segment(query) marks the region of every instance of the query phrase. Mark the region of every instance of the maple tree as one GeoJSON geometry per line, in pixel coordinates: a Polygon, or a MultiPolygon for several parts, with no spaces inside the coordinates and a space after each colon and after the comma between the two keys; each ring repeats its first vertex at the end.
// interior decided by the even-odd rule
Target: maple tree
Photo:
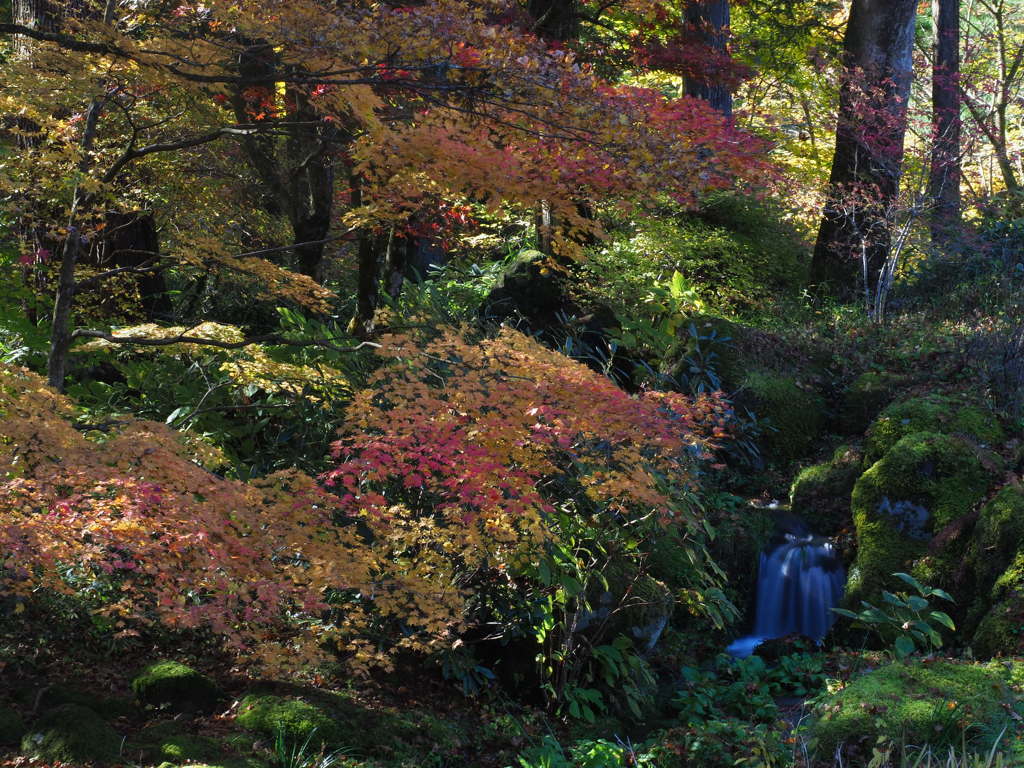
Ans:
{"type": "MultiPolygon", "coordinates": [[[[596,223],[581,216],[574,201],[588,195],[640,203],[657,191],[691,202],[701,190],[732,185],[739,176],[756,176],[762,168],[762,145],[743,137],[697,100],[669,99],[653,90],[609,84],[564,50],[552,50],[530,34],[510,34],[503,4],[442,1],[409,7],[350,4],[181,4],[169,16],[145,6],[104,19],[67,19],[59,32],[6,23],[0,29],[33,42],[32,56],[17,60],[2,95],[4,110],[30,118],[28,150],[6,161],[7,193],[61,245],[50,380],[59,387],[70,333],[79,251],[93,248],[105,238],[94,212],[117,197],[129,209],[140,203],[136,184],[159,170],[191,179],[195,153],[211,142],[237,140],[271,207],[288,213],[302,272],[321,278],[320,256],[334,224],[359,237],[362,277],[358,329],[370,330],[374,306],[372,278],[379,268],[380,233],[400,225],[439,198],[468,198],[485,204],[530,206],[542,198],[561,214],[555,241],[570,248],[572,231],[594,229],[596,223]],[[39,191],[37,179],[77,178],[72,193],[39,191]],[[333,185],[336,174],[349,179],[349,194],[333,185]],[[59,79],[62,109],[53,102],[59,79]]],[[[190,238],[175,245],[177,262],[240,266],[223,244],[210,255],[210,239],[190,238]]],[[[88,276],[93,285],[111,276],[165,269],[168,259],[88,276]]],[[[275,265],[263,259],[257,271],[270,276],[275,265]]]]}
{"type": "MultiPolygon", "coordinates": [[[[11,593],[27,596],[41,589],[73,594],[88,584],[102,584],[93,608],[127,634],[153,621],[183,629],[206,627],[239,654],[276,666],[310,661],[327,649],[348,655],[356,668],[388,663],[394,649],[432,651],[452,642],[461,628],[472,585],[466,575],[484,568],[510,576],[529,562],[537,546],[550,536],[555,500],[544,490],[559,477],[579,487],[577,514],[626,525],[646,518],[677,530],[700,564],[708,535],[693,499],[702,459],[726,433],[727,411],[720,399],[651,392],[631,398],[607,379],[511,330],[473,344],[453,331],[423,345],[410,338],[390,338],[380,351],[389,362],[348,410],[352,432],[334,448],[339,464],[323,478],[326,489],[296,470],[281,472],[244,484],[212,473],[224,459],[198,437],[155,423],[129,420],[103,429],[76,428],[72,405],[25,369],[2,367],[2,481],[0,485],[0,578],[11,593]]],[[[715,577],[713,564],[695,565],[688,604],[698,612],[715,577]]],[[[253,363],[226,363],[245,383],[269,372],[259,357],[253,363]]],[[[238,331],[205,329],[226,339],[238,331]]]]}

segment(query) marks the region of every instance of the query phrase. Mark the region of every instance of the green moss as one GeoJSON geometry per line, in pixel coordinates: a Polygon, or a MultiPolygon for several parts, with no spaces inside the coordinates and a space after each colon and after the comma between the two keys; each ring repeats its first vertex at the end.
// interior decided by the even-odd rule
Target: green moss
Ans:
{"type": "Polygon", "coordinates": [[[801,388],[793,378],[766,372],[751,372],[744,379],[742,391],[737,394],[737,401],[755,413],[765,427],[761,441],[766,458],[777,463],[787,463],[808,454],[825,424],[825,400],[816,393],[801,388]]]}
{"type": "Polygon", "coordinates": [[[902,438],[912,433],[925,431],[949,435],[962,435],[982,444],[993,445],[1001,443],[1005,436],[997,418],[980,407],[952,398],[939,395],[929,395],[924,397],[902,401],[885,408],[867,432],[865,448],[865,463],[869,466],[878,460],[902,438]]]}
{"type": "Polygon", "coordinates": [[[184,732],[180,723],[172,721],[151,724],[141,731],[132,745],[132,751],[139,751],[153,760],[160,760],[179,763],[210,760],[220,755],[222,750],[217,742],[208,738],[184,732]]]}
{"type": "Polygon", "coordinates": [[[72,763],[89,762],[107,763],[118,759],[122,740],[120,736],[94,711],[75,704],[65,704],[44,714],[28,731],[22,740],[21,748],[24,754],[49,761],[63,761],[72,763]]]}
{"type": "Polygon", "coordinates": [[[1004,715],[1003,703],[1014,700],[1010,685],[1018,683],[1023,665],[1018,664],[1009,669],[1001,664],[973,664],[946,662],[892,663],[854,680],[838,693],[819,701],[815,708],[810,734],[815,741],[818,754],[832,756],[838,746],[871,748],[880,738],[921,745],[939,740],[958,745],[961,738],[953,723],[962,719],[976,725],[989,727],[1004,715]]]}
{"type": "Polygon", "coordinates": [[[813,530],[822,535],[833,535],[850,523],[851,517],[851,496],[853,488],[861,472],[861,457],[858,451],[848,446],[843,446],[836,451],[831,461],[805,468],[798,473],[790,489],[790,505],[792,511],[807,520],[813,530]]]}
{"type": "Polygon", "coordinates": [[[342,745],[342,733],[328,708],[299,699],[270,695],[247,695],[241,702],[238,710],[237,721],[242,727],[273,738],[280,732],[288,743],[302,745],[307,739],[313,744],[342,745]]]}
{"type": "Polygon", "coordinates": [[[857,556],[847,584],[847,599],[856,605],[863,599],[874,600],[896,571],[907,571],[914,560],[922,555],[931,536],[953,521],[967,514],[984,495],[996,469],[986,469],[974,448],[961,439],[935,433],[922,432],[909,435],[901,439],[857,480],[852,495],[852,508],[857,537],[857,556]]]}
{"type": "Polygon", "coordinates": [[[991,608],[985,615],[974,634],[971,647],[978,656],[985,657],[1000,655],[1017,655],[1024,654],[1024,550],[1018,552],[1009,566],[996,581],[990,595],[991,608]]]}
{"type": "Polygon", "coordinates": [[[838,422],[843,434],[856,435],[862,434],[885,406],[892,401],[904,380],[900,377],[886,372],[868,372],[861,375],[850,384],[843,393],[838,422]]]}
{"type": "Polygon", "coordinates": [[[12,708],[0,705],[0,745],[7,745],[18,744],[25,732],[24,723],[19,713],[12,708]]]}
{"type": "Polygon", "coordinates": [[[154,705],[165,705],[172,709],[180,711],[210,710],[221,696],[220,690],[210,679],[188,666],[172,661],[161,661],[151,665],[142,671],[132,682],[132,689],[139,700],[144,703],[154,705]]]}
{"type": "Polygon", "coordinates": [[[287,747],[301,746],[312,732],[311,744],[318,748],[323,743],[329,750],[342,749],[365,758],[378,759],[396,768],[421,766],[424,753],[454,754],[465,741],[466,726],[436,713],[405,706],[398,708],[377,705],[372,710],[362,706],[345,693],[285,685],[267,685],[243,698],[238,710],[237,723],[246,729],[257,732],[272,741],[279,729],[283,731],[287,747]]]}

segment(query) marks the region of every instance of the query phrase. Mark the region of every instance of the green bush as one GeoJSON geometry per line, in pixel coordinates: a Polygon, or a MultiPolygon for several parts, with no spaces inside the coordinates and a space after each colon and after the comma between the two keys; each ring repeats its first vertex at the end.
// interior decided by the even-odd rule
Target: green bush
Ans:
{"type": "Polygon", "coordinates": [[[780,295],[795,295],[804,283],[808,261],[806,246],[776,206],[731,193],[720,193],[707,198],[698,212],[632,222],[613,236],[605,246],[590,253],[580,269],[585,291],[597,296],[625,317],[656,301],[651,288],[667,280],[677,271],[694,288],[697,299],[708,309],[732,312],[764,306],[780,295]]]}

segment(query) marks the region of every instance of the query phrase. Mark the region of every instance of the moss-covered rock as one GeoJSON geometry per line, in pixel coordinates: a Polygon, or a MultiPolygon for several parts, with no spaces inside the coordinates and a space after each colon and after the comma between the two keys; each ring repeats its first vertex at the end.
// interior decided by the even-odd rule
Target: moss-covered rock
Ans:
{"type": "Polygon", "coordinates": [[[964,629],[972,629],[992,604],[992,588],[1024,545],[1024,489],[1016,485],[1008,485],[1002,489],[980,509],[963,562],[957,573],[956,584],[960,591],[964,593],[965,603],[969,608],[965,616],[964,629]]]}
{"type": "Polygon", "coordinates": [[[847,587],[847,600],[857,606],[862,599],[874,600],[889,582],[893,572],[909,570],[912,562],[923,554],[932,536],[953,521],[967,514],[986,492],[996,470],[985,468],[996,460],[988,457],[984,462],[974,447],[962,439],[936,433],[922,432],[903,437],[856,481],[852,495],[852,509],[857,539],[856,561],[850,571],[847,587]]]}
{"type": "Polygon", "coordinates": [[[966,403],[958,399],[937,395],[930,395],[895,403],[884,409],[867,431],[865,446],[865,465],[869,466],[878,460],[902,438],[915,432],[931,432],[949,435],[965,436],[976,442],[991,446],[1001,443],[1005,435],[997,418],[990,412],[976,405],[966,403]]]}
{"type": "Polygon", "coordinates": [[[974,634],[971,645],[976,655],[980,657],[988,657],[1000,655],[1024,655],[1024,550],[1018,552],[1011,564],[996,581],[991,592],[991,607],[979,624],[974,634]]]}
{"type": "Polygon", "coordinates": [[[22,740],[21,751],[26,755],[48,761],[62,761],[74,764],[85,762],[108,763],[118,759],[122,741],[121,737],[94,711],[76,704],[66,704],[47,712],[29,728],[22,740]]]}
{"type": "Polygon", "coordinates": [[[919,745],[942,743],[960,746],[960,721],[990,729],[993,724],[1008,718],[1003,705],[1015,701],[1011,686],[1019,685],[1024,675],[1024,665],[980,664],[923,662],[894,663],[857,678],[836,694],[818,702],[810,732],[818,754],[831,757],[838,748],[870,757],[872,746],[881,738],[919,745]]]}
{"type": "Polygon", "coordinates": [[[298,699],[266,694],[250,694],[242,700],[238,709],[237,722],[246,729],[260,733],[270,738],[276,737],[280,732],[288,743],[298,745],[305,744],[308,738],[310,744],[338,746],[344,742],[342,730],[333,718],[329,707],[298,699]]]}
{"type": "Polygon", "coordinates": [[[160,661],[145,668],[132,682],[132,689],[136,696],[142,703],[158,706],[165,706],[176,711],[207,711],[213,708],[221,697],[221,691],[210,679],[188,666],[174,661],[160,661]]]}
{"type": "Polygon", "coordinates": [[[212,739],[185,732],[181,723],[174,721],[151,723],[139,733],[131,745],[131,751],[144,754],[151,760],[160,760],[180,764],[187,762],[208,761],[220,757],[223,751],[219,743],[212,739]]]}
{"type": "Polygon", "coordinates": [[[861,472],[862,457],[859,451],[849,446],[843,446],[836,450],[831,461],[804,468],[795,477],[790,490],[790,511],[806,520],[812,530],[822,535],[832,536],[851,523],[851,497],[854,486],[861,472]]]}
{"type": "Polygon", "coordinates": [[[871,371],[858,376],[843,392],[838,417],[838,427],[844,435],[862,435],[874,419],[896,396],[904,381],[902,377],[886,372],[871,371]]]}
{"type": "Polygon", "coordinates": [[[46,686],[39,694],[39,705],[44,709],[52,709],[67,704],[75,704],[92,710],[104,718],[111,719],[124,716],[130,716],[137,709],[135,704],[130,697],[109,696],[103,695],[93,690],[71,684],[55,683],[46,686]]]}
{"type": "Polygon", "coordinates": [[[761,438],[762,449],[767,460],[780,464],[784,464],[809,454],[815,440],[823,430],[826,412],[824,399],[815,392],[800,386],[794,378],[762,371],[750,372],[745,378],[742,389],[736,395],[736,402],[754,412],[765,428],[761,438]]]}
{"type": "Polygon", "coordinates": [[[13,745],[20,742],[25,732],[25,728],[24,723],[18,711],[10,707],[0,705],[0,746],[13,745]]]}

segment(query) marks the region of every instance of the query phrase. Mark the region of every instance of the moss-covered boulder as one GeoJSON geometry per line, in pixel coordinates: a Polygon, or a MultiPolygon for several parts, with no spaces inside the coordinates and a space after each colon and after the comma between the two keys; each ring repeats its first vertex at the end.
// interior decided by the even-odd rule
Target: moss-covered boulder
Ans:
{"type": "Polygon", "coordinates": [[[755,371],[746,375],[742,387],[735,397],[737,403],[753,412],[761,422],[764,429],[760,442],[766,459],[777,464],[785,464],[809,454],[816,439],[821,433],[825,424],[826,408],[824,399],[809,387],[800,385],[795,378],[763,371],[755,371]]]}
{"type": "Polygon", "coordinates": [[[25,728],[24,723],[18,711],[8,706],[0,705],[0,746],[5,746],[18,744],[21,740],[25,732],[25,728]]]}
{"type": "Polygon", "coordinates": [[[865,465],[869,466],[878,460],[902,438],[915,432],[931,432],[949,435],[963,436],[983,445],[992,446],[1004,441],[1005,435],[997,418],[990,412],[979,406],[954,398],[938,395],[928,395],[895,403],[884,409],[867,431],[865,446],[865,465]]]}
{"type": "Polygon", "coordinates": [[[862,456],[858,450],[849,446],[842,446],[835,451],[831,461],[804,468],[795,477],[790,490],[790,507],[792,512],[805,520],[814,532],[827,536],[834,535],[852,522],[851,507],[851,497],[854,486],[861,473],[862,456]]]}
{"type": "Polygon", "coordinates": [[[67,704],[76,704],[92,710],[104,718],[111,719],[124,716],[129,716],[135,712],[136,704],[130,697],[108,696],[79,685],[63,683],[54,683],[46,686],[38,695],[38,703],[44,709],[52,709],[67,704]]]}
{"type": "Polygon", "coordinates": [[[974,634],[971,644],[974,653],[981,658],[1002,655],[1024,655],[1024,550],[1018,552],[1011,564],[997,580],[991,591],[991,607],[981,620],[974,634]]]}
{"type": "Polygon", "coordinates": [[[141,703],[157,706],[164,706],[175,711],[208,711],[213,709],[222,695],[220,690],[214,682],[189,666],[173,661],[159,661],[147,667],[132,680],[131,688],[141,703]]]}
{"type": "Polygon", "coordinates": [[[862,435],[875,418],[897,395],[904,382],[904,378],[887,372],[870,371],[860,375],[843,391],[837,420],[839,429],[844,435],[862,435]]]}
{"type": "Polygon", "coordinates": [[[238,709],[237,723],[247,729],[274,739],[280,732],[288,744],[301,745],[308,740],[310,744],[336,746],[343,745],[343,732],[329,707],[300,699],[267,694],[251,694],[242,699],[238,709]]]}
{"type": "Polygon", "coordinates": [[[857,555],[847,583],[847,600],[857,606],[862,599],[875,600],[890,581],[893,572],[910,570],[911,564],[924,553],[933,535],[952,522],[966,515],[985,494],[997,469],[992,457],[980,457],[977,448],[961,438],[921,431],[902,438],[857,480],[852,495],[852,509],[857,541],[857,555]]]}
{"type": "Polygon", "coordinates": [[[956,575],[955,583],[959,590],[971,598],[965,618],[965,629],[973,628],[992,604],[992,590],[997,581],[1010,565],[1016,554],[1024,548],[1024,488],[1016,485],[1007,485],[983,505],[979,512],[966,553],[956,575]]]}
{"type": "Polygon", "coordinates": [[[25,755],[47,761],[62,761],[74,764],[86,762],[109,763],[117,759],[121,750],[122,739],[113,728],[92,710],[75,704],[66,704],[47,712],[30,727],[22,739],[21,748],[25,755]]]}
{"type": "Polygon", "coordinates": [[[220,744],[212,739],[186,732],[181,723],[174,721],[163,721],[149,724],[136,736],[131,745],[131,752],[143,754],[150,760],[155,761],[159,760],[179,764],[190,762],[210,761],[222,756],[223,751],[220,744]]]}
{"type": "MultiPolygon", "coordinates": [[[[838,747],[851,756],[871,756],[871,746],[884,739],[919,745],[929,744],[961,746],[961,723],[976,727],[982,726],[995,737],[1000,729],[992,725],[1005,721],[1013,729],[1004,707],[1017,701],[1012,688],[1024,681],[1024,665],[978,664],[916,661],[909,663],[893,663],[857,678],[835,695],[820,700],[816,705],[809,735],[815,744],[817,754],[831,759],[838,747]]],[[[977,749],[990,745],[978,742],[977,749]]],[[[968,739],[975,735],[970,729],[968,739]]]]}

